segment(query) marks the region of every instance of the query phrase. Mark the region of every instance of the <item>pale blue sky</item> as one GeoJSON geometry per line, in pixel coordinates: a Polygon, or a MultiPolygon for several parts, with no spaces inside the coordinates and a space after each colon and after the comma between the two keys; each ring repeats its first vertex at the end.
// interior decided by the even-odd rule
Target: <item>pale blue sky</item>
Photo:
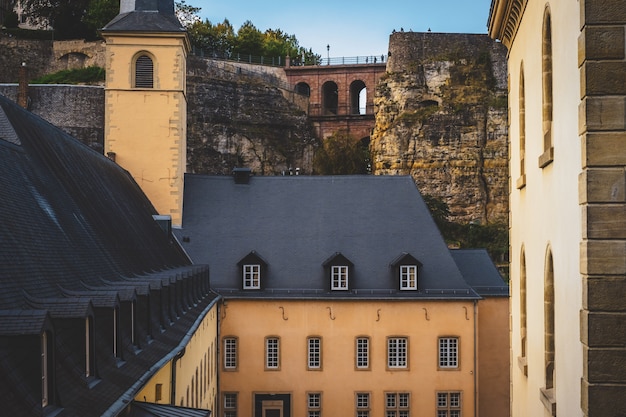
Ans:
{"type": "Polygon", "coordinates": [[[471,33],[486,33],[488,16],[491,0],[363,0],[359,1],[325,0],[289,1],[281,0],[186,0],[186,3],[201,8],[200,14],[203,19],[208,18],[213,24],[222,22],[226,17],[237,31],[246,20],[250,20],[262,32],[268,29],[280,29],[291,35],[295,35],[301,46],[309,48],[324,58],[328,55],[326,46],[330,45],[330,57],[353,56],[378,56],[387,52],[389,36],[394,29],[398,31],[402,28],[406,31],[412,30],[416,32],[426,31],[430,28],[434,32],[471,33]]]}

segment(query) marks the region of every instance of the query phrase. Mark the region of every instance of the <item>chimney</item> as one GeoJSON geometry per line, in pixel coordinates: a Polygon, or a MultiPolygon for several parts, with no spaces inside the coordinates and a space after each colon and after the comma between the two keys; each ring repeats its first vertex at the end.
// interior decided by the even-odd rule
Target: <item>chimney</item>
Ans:
{"type": "Polygon", "coordinates": [[[23,62],[19,69],[18,82],[18,87],[17,104],[24,108],[28,108],[28,74],[27,67],[25,62],[23,62]]]}
{"type": "Polygon", "coordinates": [[[232,172],[234,179],[235,183],[238,184],[248,184],[252,175],[252,172],[250,168],[234,168],[232,172]]]}

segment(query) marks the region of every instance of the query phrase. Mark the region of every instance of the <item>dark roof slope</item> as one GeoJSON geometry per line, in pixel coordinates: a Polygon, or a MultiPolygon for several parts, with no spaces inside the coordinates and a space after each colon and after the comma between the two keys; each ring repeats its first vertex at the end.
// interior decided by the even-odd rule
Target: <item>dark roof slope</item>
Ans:
{"type": "Polygon", "coordinates": [[[83,284],[100,285],[101,279],[118,280],[120,276],[140,274],[185,265],[190,263],[179,247],[171,242],[152,218],[156,211],[127,171],[58,129],[0,96],[0,124],[10,123],[10,129],[0,127],[0,132],[13,130],[19,139],[21,146],[0,136],[0,217],[3,222],[0,232],[1,251],[0,256],[0,305],[5,309],[28,307],[25,294],[35,297],[63,297],[62,289],[84,289],[83,284]]]}
{"type": "Polygon", "coordinates": [[[503,281],[502,277],[485,249],[455,249],[450,251],[461,272],[467,283],[473,287],[481,296],[509,296],[509,286],[503,281]]]}
{"type": "Polygon", "coordinates": [[[104,32],[111,31],[152,32],[185,32],[185,30],[177,18],[174,12],[174,2],[170,0],[122,0],[119,14],[101,30],[104,32]]]}
{"type": "Polygon", "coordinates": [[[312,176],[252,177],[248,184],[236,184],[233,178],[196,175],[186,175],[185,182],[183,229],[175,231],[190,257],[196,262],[210,264],[212,287],[224,295],[235,296],[241,280],[237,265],[242,258],[254,251],[267,262],[268,278],[264,284],[265,291],[255,292],[254,296],[288,296],[383,297],[432,297],[437,298],[476,297],[475,293],[464,280],[411,177],[405,176],[312,176]],[[350,276],[352,292],[325,292],[324,262],[335,253],[340,253],[355,266],[350,276]],[[399,291],[390,264],[406,252],[422,264],[419,273],[419,292],[399,291]]]}

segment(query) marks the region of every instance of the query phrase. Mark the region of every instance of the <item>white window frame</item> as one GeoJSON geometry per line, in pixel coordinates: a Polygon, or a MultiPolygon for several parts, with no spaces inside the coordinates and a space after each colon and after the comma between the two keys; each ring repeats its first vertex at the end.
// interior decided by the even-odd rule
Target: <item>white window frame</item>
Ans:
{"type": "Polygon", "coordinates": [[[457,369],[459,366],[458,354],[459,350],[459,337],[440,337],[438,341],[438,364],[439,368],[446,369],[457,369]]]}
{"type": "Polygon", "coordinates": [[[355,365],[357,369],[361,370],[370,369],[370,337],[357,337],[355,343],[355,365]]]}
{"type": "Polygon", "coordinates": [[[399,271],[400,275],[400,290],[417,290],[418,288],[417,282],[418,278],[418,269],[417,265],[400,265],[399,271]]]}
{"type": "Polygon", "coordinates": [[[261,264],[244,264],[242,269],[243,289],[260,289],[261,271],[261,264]]]}
{"type": "Polygon", "coordinates": [[[224,337],[224,369],[229,370],[233,370],[237,369],[238,361],[238,350],[237,352],[238,344],[238,339],[234,337],[224,337]]]}
{"type": "Polygon", "coordinates": [[[331,290],[341,290],[345,291],[349,289],[349,267],[346,265],[332,265],[331,268],[331,290]]]}
{"type": "Polygon", "coordinates": [[[307,394],[307,417],[321,417],[321,409],[322,401],[320,392],[311,392],[307,394]]]}
{"type": "Polygon", "coordinates": [[[369,417],[370,413],[370,392],[355,392],[355,399],[356,417],[369,417]]]}
{"type": "Polygon", "coordinates": [[[307,337],[307,364],[309,370],[320,370],[322,367],[322,341],[320,337],[307,337]]]}
{"type": "Polygon", "coordinates": [[[385,417],[409,417],[410,413],[410,393],[406,392],[385,392],[385,417]]]}
{"type": "Polygon", "coordinates": [[[271,370],[278,370],[280,367],[280,339],[277,337],[267,337],[265,340],[265,364],[266,369],[271,370]]]}
{"type": "Polygon", "coordinates": [[[387,367],[390,369],[408,369],[408,337],[389,337],[387,340],[387,367]]]}
{"type": "Polygon", "coordinates": [[[460,391],[454,391],[450,392],[437,392],[437,404],[436,402],[437,410],[437,417],[461,417],[462,399],[462,395],[460,391]]]}
{"type": "Polygon", "coordinates": [[[237,417],[237,408],[238,394],[231,392],[229,393],[224,393],[223,400],[223,417],[237,417]]]}

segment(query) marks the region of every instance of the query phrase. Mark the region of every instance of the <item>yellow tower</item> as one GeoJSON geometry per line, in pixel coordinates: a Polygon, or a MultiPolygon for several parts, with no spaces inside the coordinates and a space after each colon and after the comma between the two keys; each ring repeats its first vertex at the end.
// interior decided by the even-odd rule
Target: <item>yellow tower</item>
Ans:
{"type": "Polygon", "coordinates": [[[183,180],[186,164],[186,58],[190,48],[187,34],[175,15],[173,0],[121,0],[119,15],[103,28],[102,33],[106,43],[105,136],[105,153],[130,172],[160,214],[171,216],[173,226],[180,226],[182,221],[183,180]]]}

